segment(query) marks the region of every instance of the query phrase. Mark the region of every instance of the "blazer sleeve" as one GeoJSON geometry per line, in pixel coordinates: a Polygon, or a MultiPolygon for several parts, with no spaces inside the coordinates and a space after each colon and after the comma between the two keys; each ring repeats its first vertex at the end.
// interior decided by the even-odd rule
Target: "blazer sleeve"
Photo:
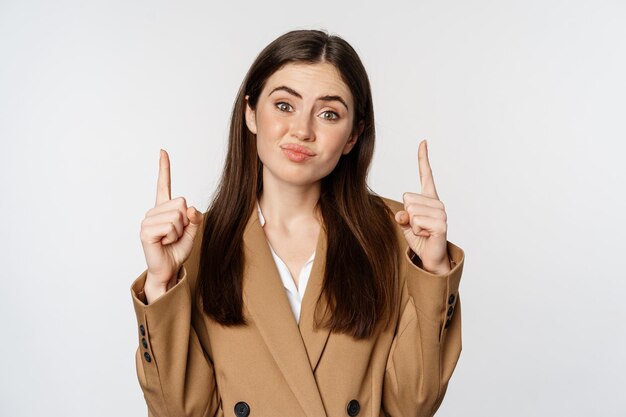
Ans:
{"type": "Polygon", "coordinates": [[[402,289],[399,320],[391,346],[386,366],[383,387],[383,409],[388,416],[397,417],[413,417],[432,416],[440,406],[461,351],[461,308],[458,290],[464,262],[464,253],[461,248],[448,241],[447,246],[452,269],[444,275],[435,275],[421,268],[421,262],[414,263],[412,258],[416,256],[408,246],[403,255],[403,266],[406,276],[402,289]]]}
{"type": "Polygon", "coordinates": [[[147,306],[143,290],[147,274],[147,269],[134,281],[131,287],[132,298],[137,321],[139,344],[135,358],[137,375],[148,409],[148,417],[211,417],[223,415],[212,362],[202,347],[192,323],[194,305],[187,268],[184,263],[179,270],[176,285],[147,306]]]}

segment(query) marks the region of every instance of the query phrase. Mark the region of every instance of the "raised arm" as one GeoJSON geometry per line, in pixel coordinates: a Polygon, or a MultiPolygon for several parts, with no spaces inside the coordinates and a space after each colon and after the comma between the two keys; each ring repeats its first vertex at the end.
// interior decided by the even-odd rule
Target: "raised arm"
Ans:
{"type": "Polygon", "coordinates": [[[463,250],[447,240],[447,216],[444,205],[440,200],[436,190],[430,165],[426,141],[421,141],[418,150],[418,159],[421,193],[407,192],[403,194],[403,208],[395,213],[395,219],[408,245],[402,255],[401,270],[403,283],[398,325],[388,359],[383,387],[383,409],[392,417],[432,416],[438,408],[445,394],[448,383],[461,352],[461,316],[458,289],[462,273],[464,258],[463,250]]]}
{"type": "Polygon", "coordinates": [[[383,388],[383,408],[389,417],[415,417],[432,416],[440,406],[446,392],[448,383],[455,368],[461,352],[461,307],[458,289],[463,269],[464,253],[462,249],[448,241],[448,247],[452,269],[447,273],[440,275],[433,274],[416,265],[419,261],[409,259],[413,253],[408,247],[404,255],[405,283],[402,290],[400,317],[387,362],[383,388]]]}
{"type": "Polygon", "coordinates": [[[202,315],[195,311],[194,292],[202,233],[197,233],[203,226],[205,217],[193,207],[188,207],[183,197],[171,199],[170,163],[168,153],[161,149],[155,207],[149,210],[141,224],[140,236],[148,268],[132,283],[131,292],[136,317],[139,346],[136,352],[137,375],[148,407],[148,415],[156,417],[213,417],[221,414],[220,401],[212,362],[200,343],[197,332],[198,326],[203,326],[202,315]]]}

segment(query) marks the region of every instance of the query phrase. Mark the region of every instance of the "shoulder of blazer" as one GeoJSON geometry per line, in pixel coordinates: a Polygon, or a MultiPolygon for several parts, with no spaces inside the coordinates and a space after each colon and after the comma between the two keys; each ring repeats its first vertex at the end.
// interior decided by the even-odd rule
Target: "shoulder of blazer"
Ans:
{"type": "Polygon", "coordinates": [[[404,208],[404,203],[387,197],[381,196],[377,196],[380,198],[385,202],[388,207],[393,211],[394,215],[397,211],[405,209],[404,208]]]}

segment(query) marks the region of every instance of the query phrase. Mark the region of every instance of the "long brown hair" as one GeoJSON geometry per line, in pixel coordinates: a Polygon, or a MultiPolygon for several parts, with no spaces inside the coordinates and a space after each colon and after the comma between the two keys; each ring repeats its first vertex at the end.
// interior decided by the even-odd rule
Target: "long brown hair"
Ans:
{"type": "Polygon", "coordinates": [[[355,106],[353,133],[361,120],[365,126],[352,151],[342,155],[333,171],[322,179],[320,197],[318,202],[328,242],[322,293],[329,302],[330,318],[323,324],[316,321],[315,326],[329,326],[331,331],[345,333],[359,339],[372,336],[378,320],[388,320],[398,301],[397,255],[399,248],[392,220],[393,214],[382,199],[369,189],[366,180],[374,149],[375,135],[373,106],[368,75],[355,50],[342,38],[317,30],[294,30],[280,36],[263,49],[252,64],[238,92],[232,112],[227,156],[219,185],[206,215],[198,272],[197,291],[201,296],[204,313],[223,325],[247,325],[242,312],[243,272],[244,268],[243,235],[246,221],[256,208],[256,200],[261,194],[263,186],[262,167],[256,148],[256,136],[249,131],[245,122],[245,96],[249,94],[249,104],[254,110],[266,80],[286,63],[311,63],[328,62],[336,67],[353,95],[355,106]]]}

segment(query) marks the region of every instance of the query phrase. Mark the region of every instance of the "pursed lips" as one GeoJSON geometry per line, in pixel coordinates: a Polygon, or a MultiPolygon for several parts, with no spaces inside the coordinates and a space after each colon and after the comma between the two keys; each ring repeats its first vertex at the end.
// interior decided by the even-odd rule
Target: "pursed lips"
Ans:
{"type": "Polygon", "coordinates": [[[316,153],[304,146],[293,143],[289,143],[281,145],[281,148],[286,149],[297,152],[312,156],[316,155],[316,153]]]}

